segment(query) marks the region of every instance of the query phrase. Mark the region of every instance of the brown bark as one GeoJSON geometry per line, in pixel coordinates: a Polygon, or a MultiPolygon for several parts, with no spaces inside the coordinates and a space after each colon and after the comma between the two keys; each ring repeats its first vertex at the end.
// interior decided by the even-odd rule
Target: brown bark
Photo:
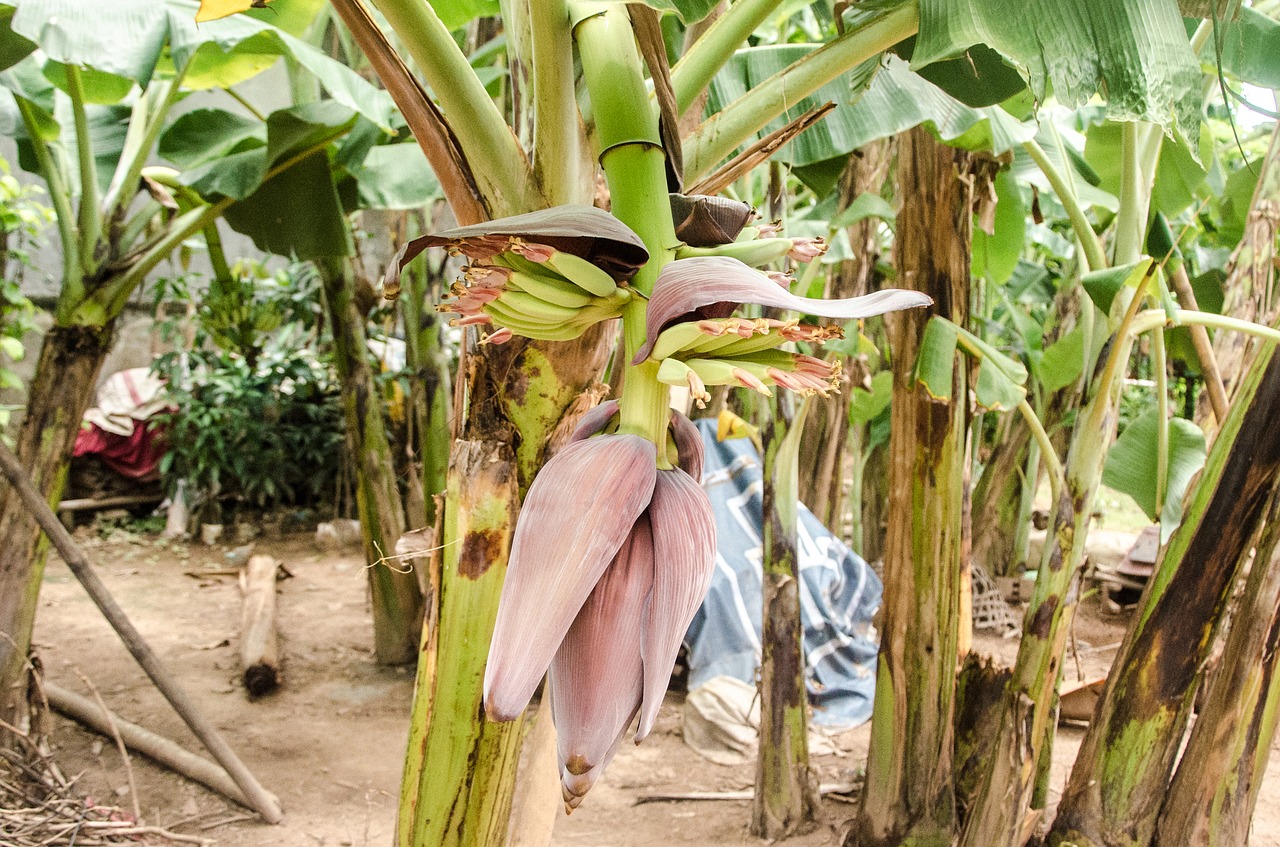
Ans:
{"type": "Polygon", "coordinates": [[[1024,470],[1031,441],[1031,431],[1019,416],[1009,420],[1004,437],[994,445],[973,494],[973,561],[981,565],[992,576],[1011,576],[1019,564],[1016,547],[1016,529],[1021,510],[1024,470]]]}
{"type": "MultiPolygon", "coordinates": [[[[91,403],[101,366],[112,342],[114,321],[103,327],[53,327],[44,340],[15,449],[19,464],[26,470],[41,495],[55,508],[61,497],[70,456],[83,414],[91,403]]],[[[33,516],[10,486],[0,487],[0,607],[0,718],[18,728],[27,726],[27,660],[47,546],[33,516]]]]}
{"type": "Polygon", "coordinates": [[[758,837],[773,840],[785,838],[811,826],[818,803],[817,783],[810,768],[807,741],[807,708],[795,524],[784,525],[783,514],[796,508],[779,502],[779,478],[789,470],[778,466],[777,457],[791,422],[787,418],[789,399],[775,394],[760,433],[764,447],[762,501],[763,526],[762,587],[762,659],[759,689],[761,708],[759,742],[751,832],[758,837]]]}
{"type": "Polygon", "coordinates": [[[1050,837],[1052,843],[1124,847],[1149,843],[1190,714],[1195,687],[1234,583],[1252,547],[1272,490],[1280,478],[1280,431],[1271,425],[1280,411],[1280,358],[1271,356],[1261,375],[1255,371],[1242,387],[1242,414],[1230,414],[1202,473],[1200,485],[1187,507],[1186,518],[1166,547],[1140,604],[1142,611],[1126,635],[1068,781],[1050,837]]]}
{"type": "Polygon", "coordinates": [[[1005,688],[1011,676],[1009,669],[996,667],[992,661],[970,654],[965,659],[957,680],[956,688],[954,766],[955,791],[959,817],[963,821],[989,762],[993,739],[989,729],[993,720],[999,720],[1005,688]]]}
{"type": "Polygon", "coordinates": [[[1155,847],[1178,847],[1191,844],[1207,847],[1242,847],[1248,843],[1251,820],[1271,750],[1276,724],[1276,699],[1280,694],[1280,675],[1276,674],[1280,648],[1280,563],[1277,556],[1277,543],[1280,539],[1280,497],[1273,488],[1268,518],[1240,603],[1236,607],[1219,666],[1208,682],[1208,691],[1162,807],[1154,840],[1155,847]]]}
{"type": "Polygon", "coordinates": [[[894,389],[890,443],[889,522],[885,549],[883,622],[875,710],[862,806],[845,845],[949,844],[957,827],[953,782],[953,716],[961,570],[963,475],[967,396],[966,368],[957,362],[953,370],[951,401],[936,401],[915,382],[914,369],[918,348],[931,313],[964,325],[969,310],[969,257],[975,176],[982,166],[971,154],[944,146],[921,128],[901,136],[898,169],[903,205],[898,217],[895,251],[900,286],[925,291],[936,301],[931,312],[920,310],[893,315],[887,322],[893,356],[894,389]]]}

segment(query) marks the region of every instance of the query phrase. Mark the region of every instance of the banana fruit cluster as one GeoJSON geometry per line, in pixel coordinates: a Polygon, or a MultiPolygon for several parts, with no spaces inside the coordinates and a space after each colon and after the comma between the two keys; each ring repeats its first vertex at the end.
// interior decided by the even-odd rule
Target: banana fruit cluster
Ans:
{"type": "Polygon", "coordinates": [[[453,325],[493,324],[500,329],[484,340],[498,344],[513,334],[540,340],[571,340],[597,322],[617,317],[632,295],[630,288],[618,285],[610,275],[586,259],[543,244],[511,239],[504,250],[481,258],[475,257],[451,290],[452,298],[437,304],[437,311],[460,314],[453,325]]]}
{"type": "MultiPolygon", "coordinates": [[[[848,320],[929,304],[932,300],[918,292],[890,289],[861,297],[830,301],[795,296],[763,273],[732,257],[717,255],[678,259],[665,266],[655,283],[646,314],[646,339],[632,363],[651,359],[659,362],[657,380],[673,386],[687,386],[700,408],[709,398],[708,385],[738,385],[769,395],[771,386],[779,386],[804,394],[823,394],[838,390],[840,368],[838,360],[828,361],[781,347],[797,341],[815,344],[844,335],[840,326],[821,326],[767,318],[749,319],[730,316],[741,303],[769,306],[815,315],[848,320]]],[[[804,249],[819,249],[813,243],[805,243],[804,249]]]]}

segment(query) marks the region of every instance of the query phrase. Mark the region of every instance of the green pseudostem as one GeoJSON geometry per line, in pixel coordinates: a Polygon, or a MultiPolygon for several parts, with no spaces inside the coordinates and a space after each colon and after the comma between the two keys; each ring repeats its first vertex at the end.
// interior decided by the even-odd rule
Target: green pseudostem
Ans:
{"type": "Polygon", "coordinates": [[[622,314],[626,361],[620,404],[620,433],[641,435],[658,445],[658,465],[670,468],[665,449],[669,412],[669,388],[657,380],[658,364],[650,360],[634,366],[630,362],[644,340],[647,298],[661,269],[673,259],[677,240],[668,201],[664,153],[660,139],[657,116],[652,109],[645,84],[642,65],[628,15],[623,7],[594,4],[574,4],[571,8],[576,25],[574,30],[585,79],[595,115],[601,162],[610,189],[612,213],[641,237],[651,256],[630,283],[640,296],[631,299],[622,314]]]}

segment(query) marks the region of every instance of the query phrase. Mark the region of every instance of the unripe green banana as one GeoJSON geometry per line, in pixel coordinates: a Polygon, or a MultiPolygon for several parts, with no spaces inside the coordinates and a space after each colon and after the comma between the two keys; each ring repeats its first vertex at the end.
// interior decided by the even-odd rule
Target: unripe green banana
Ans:
{"type": "Polygon", "coordinates": [[[507,328],[517,335],[540,340],[566,341],[577,337],[585,330],[585,326],[575,323],[547,323],[532,321],[502,308],[498,301],[484,305],[483,310],[492,317],[496,324],[507,328]]]}
{"type": "Polygon", "coordinates": [[[589,261],[573,254],[562,251],[557,251],[544,263],[576,285],[598,297],[607,297],[613,294],[617,287],[615,280],[605,271],[589,261]]]}
{"type": "Polygon", "coordinates": [[[524,291],[507,290],[503,292],[502,296],[498,299],[509,308],[535,320],[556,323],[569,321],[578,316],[578,309],[554,304],[524,291]]]}
{"type": "Polygon", "coordinates": [[[744,338],[734,335],[728,335],[713,339],[722,343],[705,347],[700,347],[696,352],[704,354],[712,354],[717,357],[730,358],[736,358],[762,351],[773,350],[788,341],[774,329],[766,333],[756,335],[750,338],[744,338]]]}
{"type": "Polygon", "coordinates": [[[781,259],[792,249],[793,241],[789,238],[766,238],[747,241],[738,241],[714,247],[701,248],[682,246],[676,250],[676,259],[703,257],[724,257],[735,258],[752,267],[759,267],[781,259]]]}
{"type": "Polygon", "coordinates": [[[659,334],[649,358],[660,361],[681,352],[702,339],[704,335],[699,329],[697,321],[686,321],[666,328],[659,334]]]}
{"type": "Polygon", "coordinates": [[[508,285],[555,305],[576,309],[586,306],[593,302],[592,295],[567,280],[557,276],[551,276],[543,274],[535,275],[514,271],[508,281],[508,285]]]}

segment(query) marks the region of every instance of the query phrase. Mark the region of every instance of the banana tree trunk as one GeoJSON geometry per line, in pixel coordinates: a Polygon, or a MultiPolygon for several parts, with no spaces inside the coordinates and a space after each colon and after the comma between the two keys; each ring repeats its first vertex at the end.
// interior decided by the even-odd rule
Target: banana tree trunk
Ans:
{"type": "Polygon", "coordinates": [[[349,443],[356,460],[357,502],[372,599],[375,657],[381,665],[405,664],[416,660],[425,604],[415,575],[383,560],[394,553],[396,543],[405,530],[405,513],[395,473],[395,464],[385,429],[381,397],[373,381],[365,333],[365,317],[356,304],[354,294],[354,274],[346,262],[332,261],[320,263],[325,299],[333,340],[349,443]]]}
{"type": "Polygon", "coordinates": [[[602,325],[571,342],[540,344],[515,340],[503,345],[469,349],[460,368],[470,410],[452,450],[445,502],[438,589],[432,592],[436,608],[424,636],[419,658],[406,766],[401,788],[396,844],[403,847],[498,847],[505,843],[522,737],[522,721],[490,722],[483,715],[482,700],[484,671],[521,495],[542,463],[548,439],[571,403],[599,375],[612,348],[602,325]]]}
{"type": "Polygon", "coordinates": [[[991,576],[1008,576],[1020,563],[1018,530],[1027,516],[1023,516],[1024,492],[1032,480],[1023,480],[1032,441],[1030,429],[1019,415],[1010,419],[1004,436],[994,446],[973,493],[973,561],[981,565],[991,576]]]}
{"type": "Polygon", "coordinates": [[[1270,424],[1280,412],[1280,361],[1268,347],[1254,363],[1217,438],[1183,521],[1166,548],[1144,594],[1139,616],[1127,633],[1073,767],[1050,836],[1051,842],[1103,847],[1149,844],[1190,715],[1197,681],[1237,577],[1248,558],[1272,492],[1280,476],[1280,434],[1270,424]]]}
{"type": "MultiPolygon", "coordinates": [[[[1232,254],[1224,287],[1223,313],[1242,319],[1274,325],[1278,307],[1273,298],[1272,278],[1277,239],[1280,234],[1280,124],[1273,129],[1270,146],[1262,163],[1247,217],[1243,238],[1232,254]]],[[[1228,396],[1233,396],[1260,344],[1257,339],[1237,333],[1218,333],[1214,343],[1214,353],[1226,385],[1228,396]]],[[[1202,420],[1209,415],[1206,407],[1199,416],[1202,420]]]]}
{"type": "MultiPolygon", "coordinates": [[[[844,357],[841,392],[819,400],[806,421],[805,448],[800,458],[800,499],[820,521],[839,537],[844,533],[845,508],[848,504],[843,495],[849,434],[848,398],[856,376],[866,371],[857,357],[844,357]]],[[[842,298],[863,295],[871,291],[879,254],[879,218],[868,217],[848,227],[847,233],[856,258],[841,263],[829,279],[825,298],[842,298]]],[[[878,193],[887,176],[892,149],[888,140],[871,143],[852,156],[841,178],[839,210],[843,212],[862,192],[878,193]]]]}
{"type": "MultiPolygon", "coordinates": [[[[61,498],[70,457],[83,414],[91,402],[101,367],[113,340],[114,320],[99,327],[55,325],[44,338],[15,452],[40,492],[54,507],[61,498]]],[[[21,729],[27,726],[27,661],[47,545],[35,522],[11,486],[0,489],[0,597],[0,718],[21,729]]],[[[14,741],[6,735],[5,747],[14,741]]]]}
{"type": "Polygon", "coordinates": [[[780,497],[795,496],[795,488],[779,484],[779,473],[788,474],[788,468],[780,468],[779,456],[789,424],[786,413],[790,399],[779,394],[774,397],[761,433],[764,448],[762,504],[763,518],[762,590],[763,594],[760,733],[751,832],[758,837],[773,840],[783,839],[812,825],[818,801],[816,786],[810,769],[807,742],[807,712],[794,506],[778,502],[780,497]]]}
{"type": "Polygon", "coordinates": [[[1205,847],[1244,847],[1248,842],[1250,824],[1275,734],[1280,677],[1276,672],[1280,648],[1280,564],[1275,553],[1280,536],[1280,498],[1273,487],[1267,523],[1241,599],[1234,612],[1231,627],[1217,672],[1209,683],[1205,706],[1201,709],[1165,799],[1153,843],[1158,847],[1179,847],[1193,843],[1205,847]]]}
{"type": "MultiPolygon", "coordinates": [[[[964,366],[953,367],[952,401],[936,402],[916,381],[913,367],[929,315],[903,312],[888,319],[894,378],[889,456],[889,524],[885,547],[883,623],[871,741],[861,811],[845,845],[949,845],[957,827],[953,786],[953,714],[958,635],[967,378],[964,366]]],[[[933,311],[963,326],[968,316],[969,255],[974,184],[971,155],[940,144],[922,129],[906,132],[900,141],[898,173],[904,201],[898,220],[896,251],[900,284],[926,292],[936,300],[933,311]]]]}

